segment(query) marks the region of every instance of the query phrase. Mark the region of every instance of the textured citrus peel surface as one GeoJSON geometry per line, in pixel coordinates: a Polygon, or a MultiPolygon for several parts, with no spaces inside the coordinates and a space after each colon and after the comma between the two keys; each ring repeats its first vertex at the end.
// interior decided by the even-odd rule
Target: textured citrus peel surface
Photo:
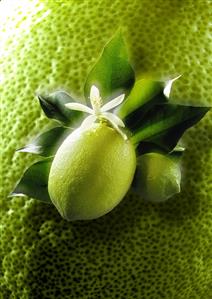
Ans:
{"type": "Polygon", "coordinates": [[[177,83],[173,92],[173,97],[207,105],[211,104],[210,95],[211,78],[209,65],[210,49],[209,35],[210,1],[183,2],[179,1],[113,1],[70,1],[59,2],[24,1],[13,4],[18,7],[11,8],[11,1],[2,1],[0,5],[4,5],[2,10],[5,20],[1,34],[3,38],[2,50],[3,80],[1,96],[5,108],[2,112],[1,125],[3,129],[2,157],[1,210],[1,221],[0,256],[2,261],[0,273],[0,293],[3,298],[29,299],[34,298],[54,298],[60,296],[64,298],[117,298],[174,299],[203,298],[210,299],[211,293],[210,257],[211,253],[211,200],[210,196],[211,160],[211,113],[183,137],[188,149],[183,159],[183,192],[172,201],[159,206],[143,202],[132,194],[107,216],[88,224],[70,224],[60,218],[54,208],[35,201],[15,198],[9,201],[6,197],[24,170],[36,158],[23,154],[14,154],[15,150],[23,145],[49,124],[41,112],[37,102],[31,100],[35,91],[54,90],[59,87],[68,91],[72,90],[82,95],[82,83],[102,47],[118,26],[123,25],[130,44],[134,65],[139,72],[153,72],[158,71],[160,76],[183,73],[182,79],[177,83]]]}

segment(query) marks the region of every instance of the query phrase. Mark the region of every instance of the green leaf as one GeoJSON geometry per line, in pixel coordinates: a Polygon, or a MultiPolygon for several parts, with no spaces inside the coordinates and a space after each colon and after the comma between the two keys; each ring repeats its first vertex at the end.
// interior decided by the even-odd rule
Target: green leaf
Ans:
{"type": "Polygon", "coordinates": [[[48,118],[54,119],[60,122],[65,125],[69,125],[67,126],[73,125],[82,117],[83,113],[79,111],[74,111],[69,109],[64,105],[71,102],[75,102],[71,96],[67,93],[63,91],[57,91],[48,95],[38,95],[38,97],[41,107],[48,118]]]}
{"type": "Polygon", "coordinates": [[[137,146],[137,150],[139,154],[150,152],[157,147],[158,151],[164,151],[169,152],[174,149],[174,148],[185,131],[187,129],[200,120],[209,109],[206,107],[194,107],[168,104],[168,99],[171,91],[172,85],[179,77],[179,76],[173,79],[161,81],[158,81],[147,78],[143,78],[135,82],[135,83],[128,97],[119,108],[117,112],[118,116],[122,118],[127,128],[131,131],[133,135],[131,139],[137,146]]]}
{"type": "Polygon", "coordinates": [[[134,72],[129,62],[126,47],[124,41],[120,32],[115,34],[115,35],[104,48],[102,53],[100,57],[89,74],[86,81],[84,89],[85,97],[88,102],[90,91],[92,85],[96,85],[100,91],[103,101],[106,102],[116,95],[123,93],[128,93],[134,83],[135,77],[134,72]]]}
{"type": "Polygon", "coordinates": [[[153,80],[148,78],[143,78],[136,81],[128,97],[127,98],[119,108],[117,112],[119,117],[123,119],[127,127],[132,130],[136,125],[139,120],[143,118],[143,117],[155,104],[167,102],[167,98],[164,94],[164,90],[165,82],[153,80]]]}
{"type": "Polygon", "coordinates": [[[37,162],[29,167],[25,172],[19,183],[17,185],[14,190],[10,195],[11,196],[21,196],[25,195],[45,202],[50,203],[52,203],[51,202],[48,191],[48,178],[52,160],[53,159],[49,158],[42,161],[37,162]]]}
{"type": "Polygon", "coordinates": [[[180,76],[171,79],[157,80],[150,78],[142,78],[137,80],[134,85],[129,95],[125,101],[119,107],[117,112],[120,118],[122,118],[127,127],[132,131],[134,131],[138,127],[140,122],[148,111],[153,107],[158,104],[163,104],[167,103],[170,95],[173,84],[180,76]]]}
{"type": "Polygon", "coordinates": [[[132,142],[141,148],[146,142],[149,143],[154,144],[169,152],[174,148],[185,131],[199,121],[207,112],[211,108],[205,107],[197,107],[177,105],[167,104],[163,104],[159,105],[156,105],[147,113],[145,115],[137,124],[137,129],[133,132],[134,134],[131,138],[132,142]]]}
{"type": "Polygon", "coordinates": [[[173,157],[175,156],[179,157],[182,156],[182,155],[185,150],[185,148],[177,145],[173,150],[168,151],[163,148],[160,146],[152,142],[148,142],[142,141],[144,142],[140,142],[136,149],[138,157],[139,156],[147,153],[154,152],[155,152],[163,154],[168,154],[168,153],[173,155],[173,157]]]}
{"type": "Polygon", "coordinates": [[[22,148],[21,148],[16,151],[21,152],[26,152],[36,154],[47,157],[52,156],[54,155],[61,144],[65,139],[71,132],[72,130],[69,128],[60,127],[56,127],[52,129],[43,133],[36,138],[30,143],[22,148]]]}
{"type": "Polygon", "coordinates": [[[144,200],[152,202],[162,202],[167,200],[167,199],[180,192],[181,173],[180,166],[180,156],[176,156],[172,154],[166,155],[160,153],[155,152],[151,153],[147,153],[137,158],[137,167],[135,175],[132,186],[135,192],[139,194],[144,200]]]}
{"type": "Polygon", "coordinates": [[[174,160],[176,161],[180,161],[180,160],[182,157],[186,149],[184,149],[186,148],[179,145],[178,145],[169,153],[169,157],[174,160]]]}

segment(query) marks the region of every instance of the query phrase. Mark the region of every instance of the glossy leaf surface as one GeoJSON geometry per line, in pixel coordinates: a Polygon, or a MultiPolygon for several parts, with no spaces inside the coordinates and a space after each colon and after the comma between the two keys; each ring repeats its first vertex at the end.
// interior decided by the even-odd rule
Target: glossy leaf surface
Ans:
{"type": "Polygon", "coordinates": [[[92,85],[96,85],[100,91],[102,98],[103,102],[107,102],[115,96],[124,93],[128,93],[134,83],[135,78],[134,72],[129,62],[128,56],[126,48],[124,41],[120,32],[117,32],[113,38],[108,42],[104,48],[102,53],[98,60],[88,75],[85,85],[84,90],[86,99],[89,103],[90,90],[92,85]]]}
{"type": "Polygon", "coordinates": [[[48,157],[54,155],[59,147],[66,137],[70,134],[72,130],[67,128],[61,127],[56,127],[52,129],[43,133],[33,140],[33,141],[17,151],[20,152],[26,152],[48,157]]]}
{"type": "Polygon", "coordinates": [[[52,203],[51,202],[48,191],[48,178],[52,160],[53,159],[49,158],[42,161],[37,162],[29,167],[25,172],[22,177],[20,181],[17,185],[14,190],[10,195],[11,196],[28,196],[48,203],[52,203]]]}
{"type": "Polygon", "coordinates": [[[133,133],[132,142],[137,145],[142,146],[142,142],[146,142],[155,144],[167,151],[173,150],[176,145],[183,134],[187,129],[197,123],[207,112],[211,108],[203,107],[195,107],[178,105],[166,104],[156,105],[141,119],[139,121],[137,125],[137,129],[133,133]]]}
{"type": "Polygon", "coordinates": [[[48,95],[38,95],[38,97],[41,107],[48,118],[53,119],[58,121],[64,125],[71,126],[75,125],[79,120],[82,117],[83,113],[78,111],[73,111],[64,106],[66,104],[71,102],[75,102],[73,98],[67,93],[63,91],[57,91],[48,95]]]}

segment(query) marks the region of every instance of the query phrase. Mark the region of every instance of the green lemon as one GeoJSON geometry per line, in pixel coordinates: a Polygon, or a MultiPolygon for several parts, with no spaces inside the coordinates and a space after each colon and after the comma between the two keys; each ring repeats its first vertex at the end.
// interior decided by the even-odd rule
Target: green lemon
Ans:
{"type": "Polygon", "coordinates": [[[49,177],[49,193],[52,201],[62,216],[68,220],[87,219],[92,219],[97,218],[105,214],[114,208],[119,203],[126,193],[130,186],[134,175],[136,164],[136,157],[134,148],[129,140],[124,140],[122,136],[115,130],[105,124],[93,124],[89,129],[83,129],[79,128],[69,135],[62,144],[56,154],[51,167],[49,177]]]}
{"type": "Polygon", "coordinates": [[[138,158],[137,179],[137,190],[140,195],[146,200],[153,202],[160,202],[165,200],[169,198],[173,195],[180,192],[180,185],[181,173],[179,164],[173,158],[157,153],[149,153],[143,155],[138,158]]]}

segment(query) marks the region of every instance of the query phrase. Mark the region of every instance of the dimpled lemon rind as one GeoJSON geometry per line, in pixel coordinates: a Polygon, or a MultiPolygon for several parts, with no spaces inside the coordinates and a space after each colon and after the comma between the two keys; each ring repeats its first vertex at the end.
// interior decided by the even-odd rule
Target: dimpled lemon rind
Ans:
{"type": "Polygon", "coordinates": [[[212,226],[210,182],[212,170],[211,151],[211,114],[207,115],[198,125],[185,134],[184,141],[187,148],[182,161],[183,171],[183,184],[181,193],[168,201],[159,205],[145,203],[130,193],[112,212],[94,221],[70,223],[62,219],[54,207],[40,203],[32,199],[14,198],[9,200],[6,196],[10,192],[25,169],[36,157],[13,152],[42,131],[49,122],[44,117],[34,95],[36,91],[49,91],[62,88],[77,95],[82,93],[85,77],[103,46],[121,24],[124,29],[124,35],[128,42],[131,57],[137,72],[157,72],[162,75],[184,73],[179,82],[175,83],[172,95],[184,103],[211,104],[211,83],[210,63],[211,49],[209,24],[211,7],[211,1],[181,1],[161,0],[111,1],[107,0],[47,1],[12,1],[4,0],[0,2],[1,28],[0,38],[1,82],[0,87],[2,109],[1,113],[2,151],[1,167],[0,248],[0,298],[7,299],[67,298],[94,299],[98,298],[161,299],[208,299],[212,297],[210,283],[212,226]]]}
{"type": "Polygon", "coordinates": [[[168,157],[159,153],[148,153],[143,155],[138,158],[137,163],[139,166],[137,173],[137,180],[138,188],[137,192],[140,196],[146,200],[153,202],[161,202],[166,200],[175,194],[180,192],[180,187],[179,183],[181,179],[181,172],[179,162],[170,157],[168,157]]]}
{"type": "Polygon", "coordinates": [[[132,182],[136,166],[136,157],[134,147],[129,140],[124,140],[122,136],[115,130],[105,124],[93,124],[90,128],[86,129],[79,128],[69,135],[59,148],[54,159],[50,170],[48,188],[51,199],[58,210],[63,217],[68,220],[78,220],[95,219],[107,213],[111,210],[121,201],[128,190],[132,182]]]}

